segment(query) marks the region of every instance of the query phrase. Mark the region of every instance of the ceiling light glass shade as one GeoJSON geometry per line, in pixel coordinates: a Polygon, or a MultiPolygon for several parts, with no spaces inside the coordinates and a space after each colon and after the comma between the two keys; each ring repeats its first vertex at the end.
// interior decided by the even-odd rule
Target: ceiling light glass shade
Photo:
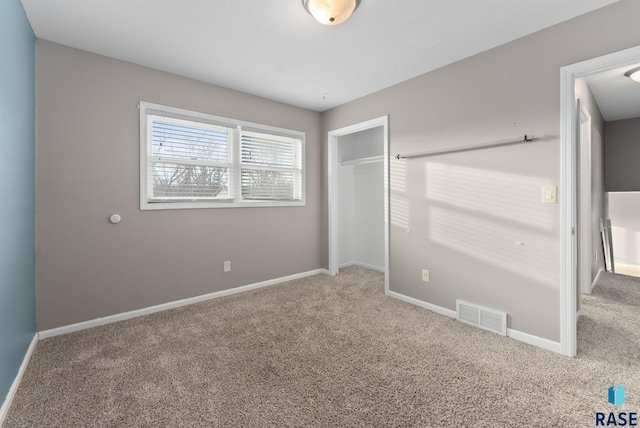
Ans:
{"type": "Polygon", "coordinates": [[[638,67],[636,67],[626,72],[625,75],[635,81],[640,83],[640,66],[638,67]]]}
{"type": "Polygon", "coordinates": [[[360,4],[360,0],[302,0],[303,5],[308,12],[319,22],[325,25],[337,25],[347,20],[360,4]]]}

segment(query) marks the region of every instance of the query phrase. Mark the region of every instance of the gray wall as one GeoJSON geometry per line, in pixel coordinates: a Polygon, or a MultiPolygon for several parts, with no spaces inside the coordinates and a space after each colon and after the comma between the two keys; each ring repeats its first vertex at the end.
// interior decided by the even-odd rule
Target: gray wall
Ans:
{"type": "Polygon", "coordinates": [[[640,118],[629,119],[609,122],[606,123],[606,143],[605,148],[606,170],[606,189],[608,192],[629,191],[640,191],[640,118]]]}
{"type": "Polygon", "coordinates": [[[321,114],[43,41],[38,41],[37,48],[37,243],[37,308],[38,330],[44,330],[127,311],[326,267],[327,263],[326,225],[321,167],[321,114]],[[140,100],[306,132],[306,207],[236,208],[146,211],[139,211],[139,123],[137,105],[140,100]],[[108,216],[118,212],[124,220],[118,225],[109,224],[108,216]],[[224,260],[232,261],[232,272],[223,274],[224,260]]]}
{"type": "Polygon", "coordinates": [[[0,406],[2,406],[36,331],[35,318],[35,99],[35,38],[19,0],[0,1],[0,202],[0,285],[0,406]]]}
{"type": "MultiPolygon", "coordinates": [[[[604,153],[605,123],[597,103],[594,98],[592,93],[585,80],[586,79],[576,79],[576,97],[581,100],[581,106],[588,111],[591,117],[591,222],[591,247],[594,253],[591,257],[591,269],[592,281],[594,280],[599,270],[604,268],[604,257],[600,229],[600,218],[607,218],[607,203],[604,186],[604,174],[605,166],[604,153]],[[594,255],[597,251],[597,257],[594,255]]],[[[581,302],[578,298],[578,307],[581,302]]]]}
{"type": "Polygon", "coordinates": [[[510,328],[559,342],[560,260],[560,205],[542,205],[540,201],[541,185],[558,185],[560,169],[560,67],[640,44],[640,28],[636,24],[640,3],[634,0],[623,0],[612,5],[383,90],[326,112],[324,126],[327,131],[384,115],[390,114],[390,154],[415,152],[446,147],[454,147],[521,136],[529,132],[543,139],[534,143],[402,161],[390,160],[390,208],[391,230],[390,289],[399,293],[452,310],[458,298],[508,312],[510,328]],[[420,281],[420,268],[431,269],[431,282],[427,284],[420,281]]]}

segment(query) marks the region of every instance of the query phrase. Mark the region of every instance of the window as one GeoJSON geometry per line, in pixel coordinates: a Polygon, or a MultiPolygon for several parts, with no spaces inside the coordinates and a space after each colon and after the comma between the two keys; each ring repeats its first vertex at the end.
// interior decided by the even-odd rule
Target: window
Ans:
{"type": "Polygon", "coordinates": [[[140,102],[141,152],[141,209],[173,209],[251,206],[292,206],[305,204],[304,189],[304,133],[218,117],[144,102],[140,102]]]}

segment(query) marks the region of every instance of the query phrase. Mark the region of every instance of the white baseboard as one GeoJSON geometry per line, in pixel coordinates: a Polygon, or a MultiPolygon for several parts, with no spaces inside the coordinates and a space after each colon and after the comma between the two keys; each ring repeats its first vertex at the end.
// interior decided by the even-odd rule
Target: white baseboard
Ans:
{"type": "Polygon", "coordinates": [[[32,354],[36,346],[38,340],[38,336],[39,335],[35,334],[26,352],[17,374],[14,380],[0,409],[0,427],[2,427],[5,418],[22,379],[24,373],[30,360],[32,354]]]}
{"type": "Polygon", "coordinates": [[[629,276],[640,277],[640,265],[631,264],[627,264],[616,261],[614,265],[615,269],[614,273],[616,273],[629,276]]]}
{"type": "Polygon", "coordinates": [[[439,314],[447,316],[456,319],[456,311],[444,308],[443,307],[426,302],[395,292],[389,290],[388,294],[389,296],[415,305],[421,307],[428,309],[439,314]]]}
{"type": "Polygon", "coordinates": [[[329,274],[328,270],[324,269],[318,269],[306,272],[247,285],[180,300],[122,313],[112,315],[39,332],[38,338],[43,339],[112,323],[184,306],[209,300],[252,290],[281,283],[311,276],[318,274],[329,274]]]}
{"type": "Polygon", "coordinates": [[[602,273],[604,272],[602,268],[600,268],[597,273],[593,280],[589,286],[587,292],[582,294],[588,294],[588,295],[592,294],[592,291],[594,286],[598,281],[602,273]]]}
{"type": "Polygon", "coordinates": [[[348,261],[350,262],[346,262],[339,264],[338,268],[343,268],[351,266],[355,264],[357,262],[353,261],[348,261]]]}
{"type": "MultiPolygon", "coordinates": [[[[507,336],[511,338],[531,345],[557,353],[561,353],[561,344],[550,340],[515,330],[507,328],[507,336]]],[[[448,309],[442,307],[391,291],[389,291],[388,295],[395,298],[430,310],[439,314],[447,316],[456,319],[457,315],[456,311],[448,309]]]]}
{"type": "Polygon", "coordinates": [[[339,268],[345,268],[351,266],[359,266],[364,268],[381,272],[385,273],[385,269],[377,266],[372,265],[365,263],[353,261],[354,262],[349,262],[339,265],[339,268]]]}
{"type": "Polygon", "coordinates": [[[562,353],[561,343],[553,341],[533,335],[515,330],[511,329],[507,329],[507,336],[511,338],[534,346],[554,352],[560,354],[562,353]]]}

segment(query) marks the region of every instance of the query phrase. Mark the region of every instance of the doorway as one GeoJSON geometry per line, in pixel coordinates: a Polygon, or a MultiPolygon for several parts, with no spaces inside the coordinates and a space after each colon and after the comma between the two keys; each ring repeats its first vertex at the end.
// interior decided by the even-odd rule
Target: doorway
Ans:
{"type": "MultiPolygon", "coordinates": [[[[561,273],[560,304],[561,350],[562,354],[572,357],[576,355],[577,345],[578,268],[577,232],[578,228],[578,212],[581,208],[582,202],[577,199],[578,180],[582,181],[583,174],[578,178],[577,151],[577,135],[580,124],[576,100],[575,85],[576,79],[619,67],[628,66],[640,62],[640,46],[628,49],[561,68],[561,116],[560,120],[561,134],[561,189],[568,189],[561,195],[561,273]]],[[[584,183],[580,183],[580,187],[584,189],[584,183]]]]}
{"type": "Polygon", "coordinates": [[[328,194],[329,216],[329,274],[337,275],[341,265],[358,264],[362,266],[383,271],[385,275],[385,294],[389,289],[389,188],[388,115],[331,131],[328,135],[328,149],[329,185],[328,194]]]}

